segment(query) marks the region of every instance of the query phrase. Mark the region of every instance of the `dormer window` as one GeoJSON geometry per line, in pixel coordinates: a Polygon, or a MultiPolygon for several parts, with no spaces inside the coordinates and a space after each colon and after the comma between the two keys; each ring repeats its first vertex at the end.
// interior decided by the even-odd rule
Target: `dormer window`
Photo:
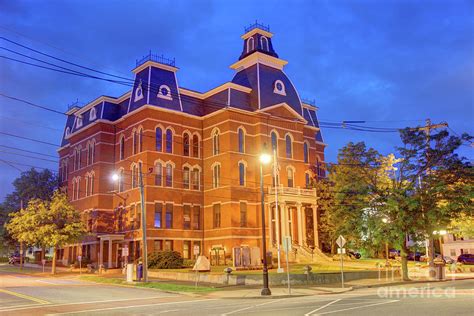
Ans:
{"type": "Polygon", "coordinates": [[[91,121],[95,120],[97,116],[96,113],[96,108],[94,107],[92,107],[90,111],[89,117],[89,121],[91,121]]]}
{"type": "Polygon", "coordinates": [[[139,84],[135,91],[135,95],[134,102],[138,101],[142,99],[143,99],[143,92],[141,79],[139,83],[139,84]]]}
{"type": "Polygon", "coordinates": [[[81,116],[77,116],[76,119],[76,128],[78,128],[82,127],[83,123],[83,120],[81,116]]]}
{"type": "Polygon", "coordinates": [[[261,36],[260,39],[260,45],[262,50],[265,51],[269,51],[269,47],[268,40],[265,36],[261,36]]]}
{"type": "Polygon", "coordinates": [[[283,82],[280,80],[276,80],[274,83],[274,93],[279,94],[285,96],[286,96],[285,86],[283,82]]]}
{"type": "Polygon", "coordinates": [[[157,97],[168,100],[172,100],[171,91],[169,87],[170,86],[165,85],[161,85],[159,88],[157,97]]]}
{"type": "Polygon", "coordinates": [[[67,138],[70,134],[71,130],[70,132],[70,127],[67,127],[65,133],[65,137],[67,138]]]}
{"type": "Polygon", "coordinates": [[[250,37],[247,41],[247,53],[248,53],[254,50],[254,41],[253,37],[250,37]]]}

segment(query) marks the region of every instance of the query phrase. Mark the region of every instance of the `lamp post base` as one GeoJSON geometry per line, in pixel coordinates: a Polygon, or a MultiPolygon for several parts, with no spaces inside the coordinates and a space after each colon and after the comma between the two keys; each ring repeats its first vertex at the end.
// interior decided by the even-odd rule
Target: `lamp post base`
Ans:
{"type": "Polygon", "coordinates": [[[270,296],[271,294],[271,292],[269,288],[263,288],[261,291],[261,296],[270,296]]]}

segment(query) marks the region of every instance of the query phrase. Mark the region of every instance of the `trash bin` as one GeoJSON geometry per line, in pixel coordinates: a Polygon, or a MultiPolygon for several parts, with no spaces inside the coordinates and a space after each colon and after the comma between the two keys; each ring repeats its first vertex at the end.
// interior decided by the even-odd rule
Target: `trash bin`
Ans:
{"type": "Polygon", "coordinates": [[[435,263],[434,265],[436,274],[435,277],[436,280],[444,280],[445,278],[445,264],[443,263],[435,263]]]}
{"type": "Polygon", "coordinates": [[[140,282],[143,277],[143,264],[140,262],[137,266],[137,281],[139,281],[140,282]]]}
{"type": "Polygon", "coordinates": [[[133,282],[133,276],[134,264],[130,263],[126,265],[126,281],[129,282],[133,282]]]}

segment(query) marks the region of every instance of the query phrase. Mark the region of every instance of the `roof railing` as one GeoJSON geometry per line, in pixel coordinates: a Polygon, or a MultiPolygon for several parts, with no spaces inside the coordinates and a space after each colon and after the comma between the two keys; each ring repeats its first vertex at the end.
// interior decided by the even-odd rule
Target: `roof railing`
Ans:
{"type": "Polygon", "coordinates": [[[170,66],[175,67],[175,58],[172,59],[164,57],[164,55],[152,54],[151,50],[150,49],[149,53],[142,58],[136,60],[136,67],[137,67],[143,64],[148,61],[151,61],[159,63],[170,66]]]}
{"type": "Polygon", "coordinates": [[[256,20],[254,24],[252,24],[249,26],[244,28],[245,32],[246,33],[256,28],[262,29],[263,30],[267,32],[270,32],[270,27],[269,25],[265,25],[260,23],[256,20]]]}
{"type": "Polygon", "coordinates": [[[310,100],[312,99],[302,98],[301,97],[301,101],[306,104],[314,106],[316,106],[316,100],[314,99],[310,100]]]}
{"type": "Polygon", "coordinates": [[[79,101],[78,102],[78,98],[76,101],[72,102],[72,103],[67,105],[67,107],[68,111],[74,108],[80,108],[82,107],[79,101]]]}

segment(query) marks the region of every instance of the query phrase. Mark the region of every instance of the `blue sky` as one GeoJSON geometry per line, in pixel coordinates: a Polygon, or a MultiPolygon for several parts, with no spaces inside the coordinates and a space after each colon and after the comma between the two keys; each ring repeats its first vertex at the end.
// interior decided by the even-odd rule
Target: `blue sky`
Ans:
{"type": "MultiPolygon", "coordinates": [[[[179,68],[178,77],[181,86],[204,92],[231,79],[234,72],[227,67],[237,60],[242,48],[241,37],[244,27],[257,20],[269,25],[274,35],[273,44],[280,57],[290,62],[285,69],[302,97],[316,100],[321,121],[366,120],[368,126],[387,127],[417,126],[430,117],[433,122],[446,121],[454,131],[474,133],[474,3],[467,1],[180,1],[18,1],[0,0],[0,35],[62,58],[122,76],[130,76],[136,60],[151,51],[175,58],[179,68]]],[[[64,111],[73,101],[87,102],[101,95],[119,96],[126,90],[123,86],[42,70],[0,59],[0,92],[64,111]]],[[[65,121],[65,117],[0,97],[0,132],[8,132],[59,144],[65,121]]],[[[371,133],[345,130],[325,129],[323,135],[327,144],[326,161],[335,161],[338,149],[350,141],[363,141],[385,154],[391,153],[400,142],[397,134],[371,133]]],[[[0,135],[0,145],[11,146],[55,155],[55,147],[0,135]]],[[[1,160],[57,169],[57,163],[9,154],[12,150],[0,147],[1,160]]],[[[0,161],[0,200],[12,190],[11,183],[20,173],[16,169],[0,161]]],[[[463,145],[459,153],[473,159],[473,149],[463,145]]],[[[0,40],[0,46],[20,51],[17,47],[0,40]]],[[[3,50],[0,55],[15,57],[3,50]]],[[[22,171],[28,166],[16,165],[22,171]]]]}

